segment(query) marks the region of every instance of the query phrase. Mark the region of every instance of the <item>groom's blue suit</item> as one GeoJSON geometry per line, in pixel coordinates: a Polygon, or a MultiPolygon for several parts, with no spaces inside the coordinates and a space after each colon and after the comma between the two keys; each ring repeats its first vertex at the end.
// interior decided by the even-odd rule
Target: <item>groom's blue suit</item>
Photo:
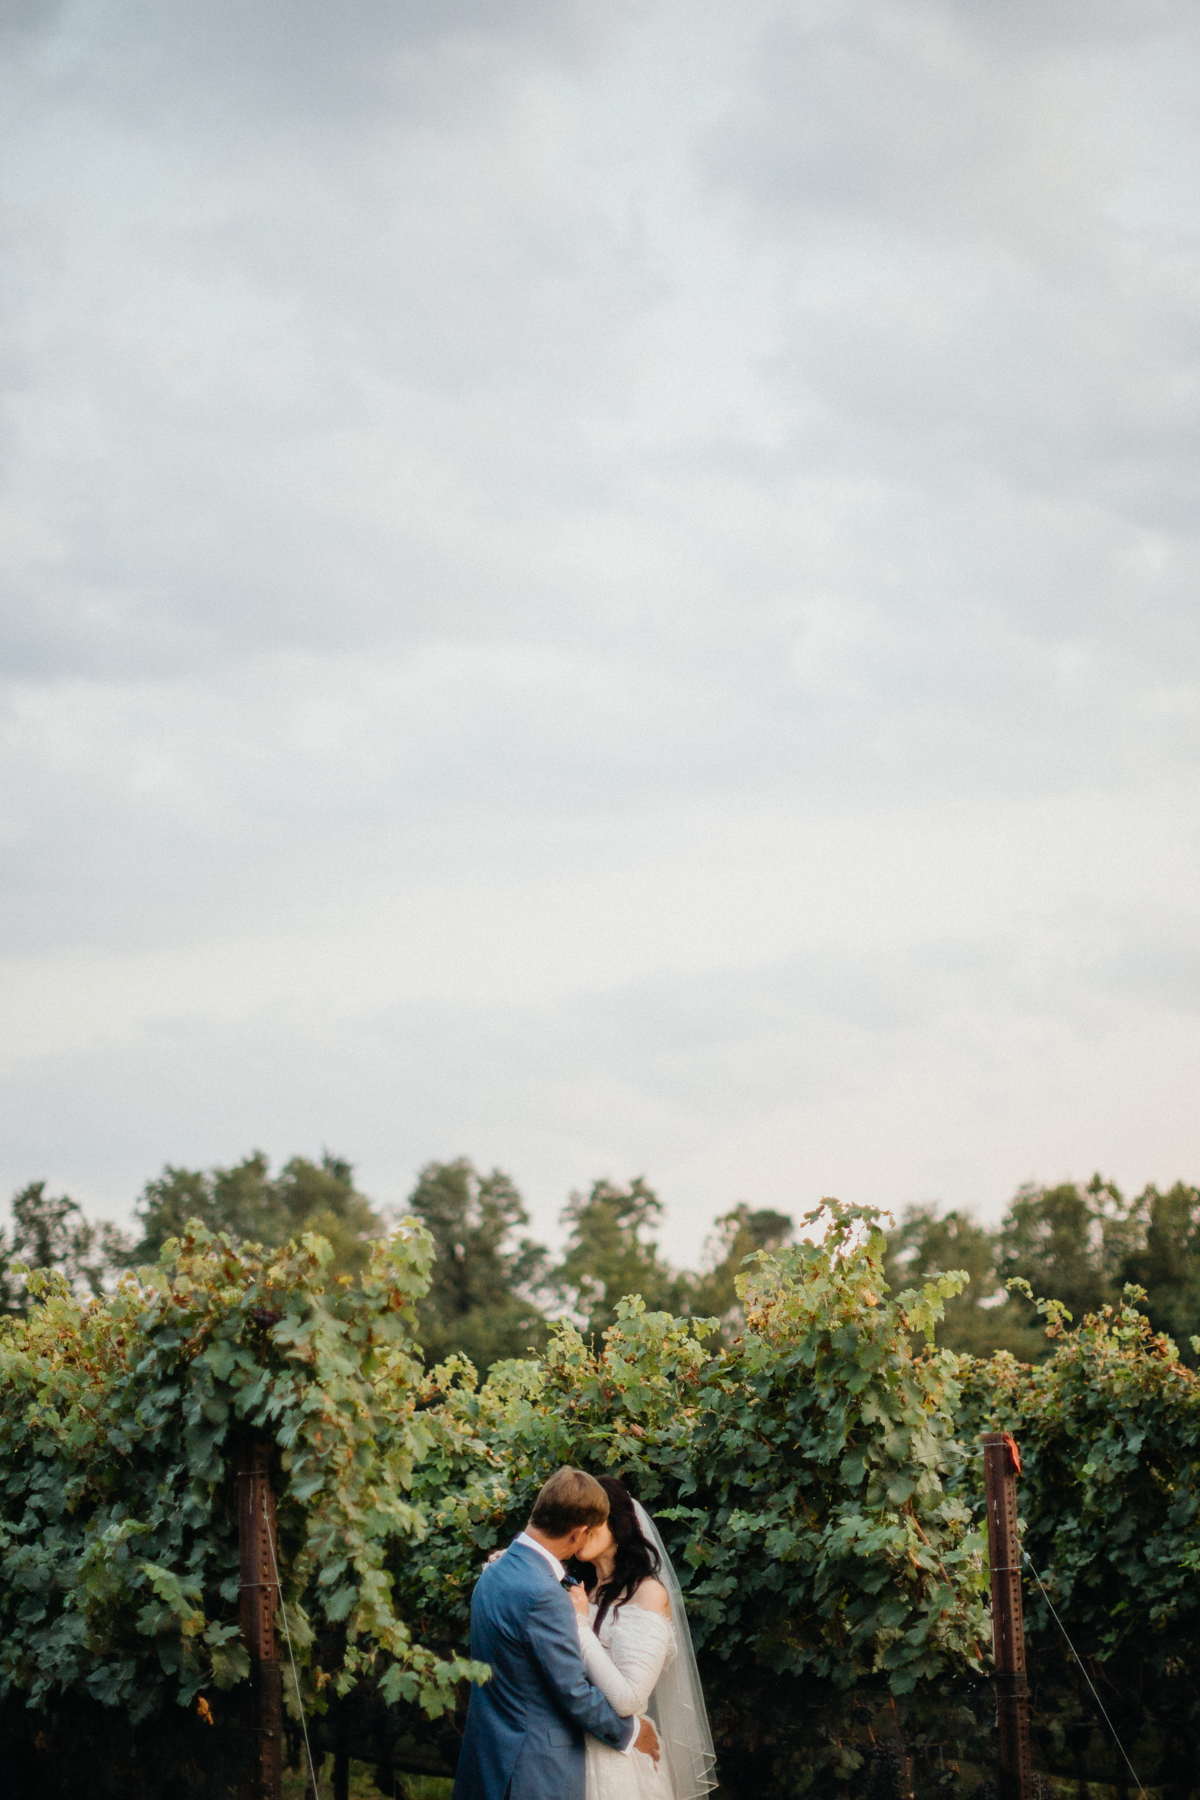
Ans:
{"type": "Polygon", "coordinates": [[[471,1656],[492,1665],[491,1680],[472,1690],[454,1787],[454,1800],[535,1800],[585,1800],[585,1730],[614,1748],[624,1748],[638,1723],[619,1716],[601,1692],[588,1681],[579,1647],[575,1613],[550,1564],[533,1547],[518,1541],[482,1572],[474,1593],[471,1612],[471,1656]]]}

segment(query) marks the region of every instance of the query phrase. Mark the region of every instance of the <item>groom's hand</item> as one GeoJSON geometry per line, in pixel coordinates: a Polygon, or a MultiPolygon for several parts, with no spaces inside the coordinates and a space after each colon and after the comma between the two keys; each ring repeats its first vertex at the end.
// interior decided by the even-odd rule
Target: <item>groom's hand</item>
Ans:
{"type": "Polygon", "coordinates": [[[640,1720],[640,1729],[637,1737],[634,1741],[633,1748],[637,1751],[651,1756],[657,1766],[660,1758],[660,1749],[659,1740],[653,1723],[647,1718],[640,1720]]]}

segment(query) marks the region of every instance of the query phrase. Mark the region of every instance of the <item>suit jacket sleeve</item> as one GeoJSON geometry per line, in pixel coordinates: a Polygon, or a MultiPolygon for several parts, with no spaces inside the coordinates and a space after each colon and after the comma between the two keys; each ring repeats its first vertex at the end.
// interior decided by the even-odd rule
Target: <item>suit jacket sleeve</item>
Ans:
{"type": "Polygon", "coordinates": [[[613,1748],[622,1749],[638,1727],[619,1715],[605,1696],[588,1680],[580,1650],[574,1610],[562,1589],[548,1588],[535,1596],[526,1619],[527,1643],[547,1687],[559,1709],[584,1730],[613,1748]]]}

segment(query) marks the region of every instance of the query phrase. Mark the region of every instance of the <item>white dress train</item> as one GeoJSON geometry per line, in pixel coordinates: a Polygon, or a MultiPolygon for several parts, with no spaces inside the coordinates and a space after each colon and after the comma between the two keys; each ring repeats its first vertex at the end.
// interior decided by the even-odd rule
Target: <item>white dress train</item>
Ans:
{"type": "MultiPolygon", "coordinates": [[[[644,1715],[662,1670],[676,1654],[676,1638],[668,1618],[629,1602],[605,1616],[598,1637],[589,1621],[578,1618],[581,1651],[589,1677],[621,1716],[644,1715]]],[[[586,1800],[675,1800],[665,1758],[657,1765],[651,1757],[636,1750],[626,1754],[611,1748],[589,1734],[586,1739],[586,1800]]],[[[593,1622],[597,1609],[590,1609],[593,1622]]]]}

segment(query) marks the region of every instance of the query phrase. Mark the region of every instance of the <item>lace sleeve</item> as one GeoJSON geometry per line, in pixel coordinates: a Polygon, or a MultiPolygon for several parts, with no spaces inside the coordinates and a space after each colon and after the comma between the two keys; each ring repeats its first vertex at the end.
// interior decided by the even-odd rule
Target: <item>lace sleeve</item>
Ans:
{"type": "Polygon", "coordinates": [[[617,1668],[599,1641],[587,1620],[581,1617],[578,1621],[580,1647],[588,1678],[605,1696],[618,1714],[626,1718],[636,1711],[636,1699],[631,1685],[617,1668]]]}
{"type": "Polygon", "coordinates": [[[611,1652],[607,1651],[581,1618],[580,1644],[589,1678],[605,1695],[618,1713],[624,1716],[644,1713],[656,1683],[674,1645],[673,1633],[666,1619],[641,1607],[630,1605],[621,1609],[612,1629],[611,1652]]]}

